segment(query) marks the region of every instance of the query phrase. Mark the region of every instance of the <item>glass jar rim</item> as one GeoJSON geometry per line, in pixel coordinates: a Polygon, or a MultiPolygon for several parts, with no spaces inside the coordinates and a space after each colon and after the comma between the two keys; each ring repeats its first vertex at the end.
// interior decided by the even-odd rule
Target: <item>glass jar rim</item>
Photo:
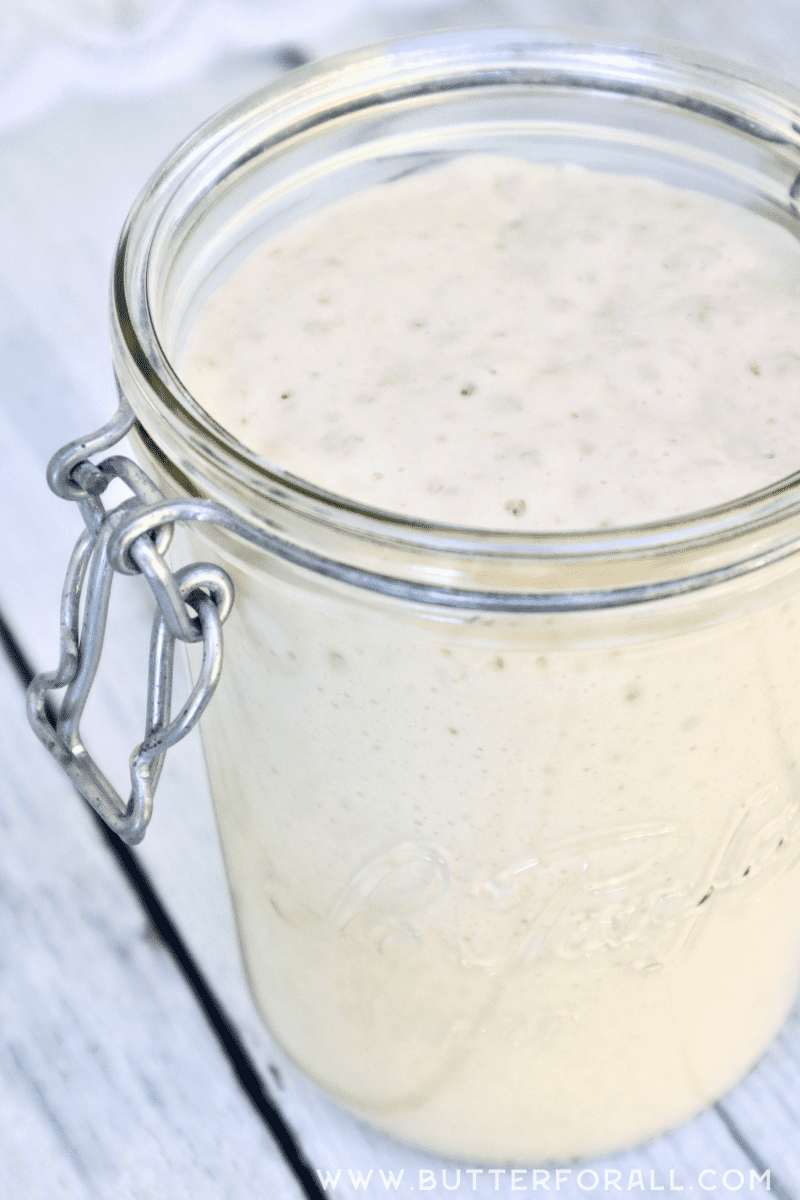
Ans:
{"type": "MultiPolygon", "coordinates": [[[[188,209],[254,155],[279,154],[286,142],[337,118],[373,107],[465,88],[581,88],[678,108],[780,150],[800,179],[800,96],[779,81],[726,59],[660,41],[611,37],[594,31],[483,28],[419,35],[348,52],[299,69],[234,103],[204,124],[170,156],[139,196],[121,233],[112,280],[112,334],[118,383],[137,415],[141,437],[189,493],[209,495],[251,522],[256,542],[265,529],[294,531],[308,547],[313,527],[336,531],[339,559],[344,542],[400,547],[405,555],[509,563],[569,564],[572,569],[599,565],[607,598],[644,588],[640,599],[682,591],[750,571],[793,552],[800,544],[800,470],[757,491],[710,508],[646,524],[585,531],[514,531],[439,524],[369,507],[320,488],[259,457],[213,421],[184,386],[162,344],[154,314],[153,287],[170,241],[188,209]],[[645,577],[615,565],[647,560],[652,565],[645,577]]],[[[786,186],[785,211],[796,215],[792,186],[786,186]]],[[[424,584],[430,568],[404,570],[424,584]]]]}

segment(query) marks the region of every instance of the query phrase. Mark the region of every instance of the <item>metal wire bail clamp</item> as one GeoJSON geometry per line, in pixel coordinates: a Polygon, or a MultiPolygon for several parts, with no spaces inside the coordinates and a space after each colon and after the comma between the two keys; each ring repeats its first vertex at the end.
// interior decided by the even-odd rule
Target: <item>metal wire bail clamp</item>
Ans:
{"type": "Polygon", "coordinates": [[[235,594],[230,576],[218,565],[200,562],[173,572],[163,557],[172,539],[174,522],[194,520],[225,524],[227,513],[214,503],[197,500],[167,501],[148,475],[130,459],[115,455],[95,464],[89,458],[110,448],[124,437],[136,422],[134,413],[124,398],[112,419],[99,430],[62,448],[51,459],[46,476],[51,489],[62,498],[76,502],[86,523],[69,561],[62,595],[60,627],[60,660],[56,671],[37,674],[27,690],[27,712],[32,728],[77,788],[108,825],[130,846],[141,842],[152,814],[153,799],[167,750],[192,730],[214,693],[222,665],[222,625],[231,611],[235,594]],[[130,757],[131,793],[126,803],[84,748],[79,725],[101,659],[113,573],[145,575],[157,603],[150,645],[148,695],[144,738],[130,757]],[[192,691],[178,714],[170,720],[175,640],[203,643],[202,665],[192,691]],[[124,481],[133,495],[107,511],[100,497],[114,477],[124,481]],[[66,689],[54,720],[50,717],[49,692],[66,689]]]}

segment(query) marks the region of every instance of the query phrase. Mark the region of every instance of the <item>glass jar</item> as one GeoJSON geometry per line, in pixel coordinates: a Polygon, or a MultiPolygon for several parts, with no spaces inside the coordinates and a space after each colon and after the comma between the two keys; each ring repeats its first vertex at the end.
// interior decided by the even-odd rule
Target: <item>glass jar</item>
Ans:
{"type": "Polygon", "coordinates": [[[265,1021],[289,1053],[333,1097],[383,1130],[445,1155],[505,1163],[563,1161],[631,1145],[691,1116],[730,1087],[759,1057],[791,1006],[800,972],[798,765],[800,758],[800,475],[708,511],[645,526],[569,534],[525,534],[440,526],[362,507],[260,459],[209,418],[182,384],[174,365],[201,303],[262,239],[339,196],[476,151],[641,175],[720,196],[795,230],[800,146],[797,99],[773,82],[696,53],[559,32],[484,29],[407,39],[304,68],[224,111],[179,148],[138,200],[121,238],[113,286],[114,361],[120,388],[139,418],[134,437],[139,458],[167,495],[211,497],[246,522],[246,538],[193,526],[189,553],[223,563],[237,587],[220,688],[202,721],[204,745],[247,972],[265,1021]]]}

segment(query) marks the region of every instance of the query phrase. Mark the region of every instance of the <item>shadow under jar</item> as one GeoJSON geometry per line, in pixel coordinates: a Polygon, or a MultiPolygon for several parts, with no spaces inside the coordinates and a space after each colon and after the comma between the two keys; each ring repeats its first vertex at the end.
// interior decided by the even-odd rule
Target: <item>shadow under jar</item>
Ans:
{"type": "Polygon", "coordinates": [[[711,510],[646,525],[581,533],[521,533],[450,527],[367,508],[263,461],[207,416],[175,373],[187,335],[204,301],[265,238],[342,196],[471,153],[490,153],[650,178],[728,199],[794,231],[798,99],[744,69],[671,47],[626,45],[570,32],[483,29],[406,39],[306,67],[226,110],[180,147],[139,199],[121,237],[113,297],[114,361],[120,388],[136,412],[135,450],[166,494],[212,497],[247,523],[246,538],[193,526],[190,554],[222,562],[236,584],[221,683],[201,729],[248,977],[265,1021],[289,1053],[332,1096],[383,1130],[444,1155],[499,1162],[558,1162],[627,1147],[688,1118],[728,1089],[760,1056],[791,1006],[800,970],[798,762],[800,758],[800,480],[795,476],[711,510]]]}

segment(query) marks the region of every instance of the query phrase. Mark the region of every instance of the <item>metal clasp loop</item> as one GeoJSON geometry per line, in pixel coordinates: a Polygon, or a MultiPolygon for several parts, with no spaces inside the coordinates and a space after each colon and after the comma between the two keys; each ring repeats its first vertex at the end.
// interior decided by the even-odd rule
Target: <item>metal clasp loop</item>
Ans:
{"type": "Polygon", "coordinates": [[[234,591],[231,579],[220,566],[200,562],[173,572],[164,558],[176,521],[198,520],[224,523],[224,511],[201,500],[168,501],[145,472],[131,460],[117,455],[95,464],[88,457],[114,446],[132,427],[136,418],[124,399],[114,417],[101,429],[62,448],[51,460],[46,477],[55,494],[77,503],[86,526],[76,544],[67,569],[61,604],[60,660],[56,671],[38,674],[28,688],[28,716],[34,731],[88,802],[122,839],[132,845],[141,842],[152,813],[153,798],[167,751],[194,727],[216,688],[222,665],[222,625],[233,607],[234,591]],[[104,639],[113,573],[145,575],[157,602],[151,641],[145,736],[130,758],[131,792],[126,803],[106,778],[84,746],[79,725],[98,668],[104,639]],[[203,643],[202,667],[189,697],[175,718],[170,719],[175,640],[203,643]],[[121,479],[134,494],[111,510],[105,508],[100,497],[113,478],[121,479]],[[49,692],[66,689],[54,721],[48,713],[49,692]]]}

